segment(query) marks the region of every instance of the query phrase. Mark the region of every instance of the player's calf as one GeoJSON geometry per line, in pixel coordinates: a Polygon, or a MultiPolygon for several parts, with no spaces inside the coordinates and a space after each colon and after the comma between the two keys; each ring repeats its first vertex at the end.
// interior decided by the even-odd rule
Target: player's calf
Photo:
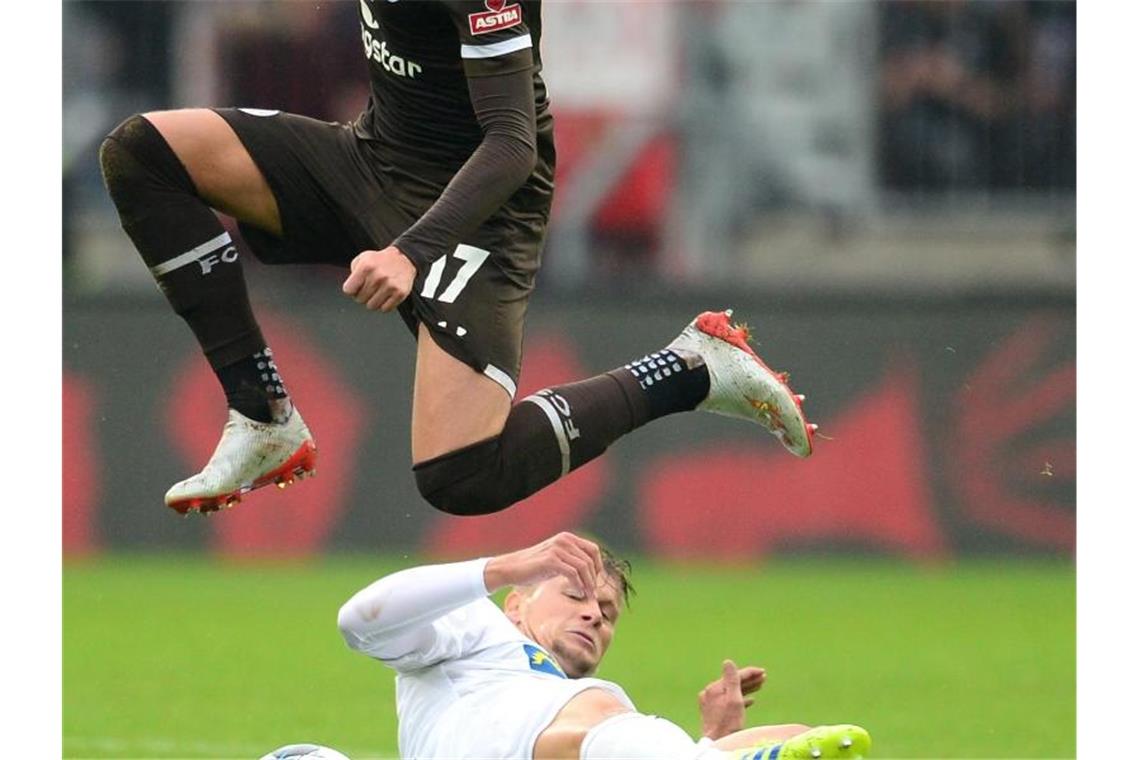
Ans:
{"type": "Polygon", "coordinates": [[[872,745],[867,730],[855,725],[821,726],[782,740],[768,741],[741,749],[725,750],[720,747],[725,740],[713,742],[708,738],[696,743],[679,727],[667,720],[638,713],[625,713],[605,720],[592,727],[582,740],[579,751],[580,760],[659,760],[663,758],[683,760],[861,760],[867,756],[872,745]]]}
{"type": "Polygon", "coordinates": [[[681,411],[701,409],[758,423],[777,436],[797,456],[810,455],[813,427],[806,422],[799,406],[803,398],[792,393],[783,378],[770,370],[748,346],[746,329],[729,324],[729,312],[706,312],[693,321],[671,345],[608,373],[576,383],[544,389],[513,406],[500,435],[416,465],[414,471],[421,495],[436,508],[457,515],[478,515],[499,511],[539,490],[603,453],[617,438],[657,418],[681,411]]]}
{"type": "MultiPolygon", "coordinates": [[[[241,493],[261,485],[265,478],[285,475],[275,471],[301,450],[303,438],[312,446],[308,430],[290,430],[293,408],[279,371],[252,312],[235,242],[212,210],[200,197],[185,166],[157,128],[142,116],[132,116],[117,127],[101,144],[100,159],[106,185],[120,216],[120,220],[174,311],[188,323],[225,392],[228,407],[247,423],[270,426],[252,437],[261,443],[240,442],[227,425],[215,456],[202,472],[172,488],[166,502],[178,511],[209,510],[234,503],[241,493]],[[267,446],[276,453],[265,454],[267,446]]],[[[299,472],[307,472],[312,466],[298,462],[299,472]]]]}
{"type": "Polygon", "coordinates": [[[677,760],[728,760],[727,754],[713,747],[709,741],[696,742],[679,726],[663,718],[631,712],[608,718],[589,729],[581,743],[579,753],[580,760],[660,760],[665,757],[677,760]]]}
{"type": "Polygon", "coordinates": [[[419,491],[429,503],[443,511],[459,515],[478,515],[499,511],[537,491],[603,453],[614,440],[653,419],[675,411],[694,408],[708,390],[703,366],[697,366],[675,373],[673,384],[660,383],[652,394],[643,393],[633,372],[624,367],[583,381],[541,390],[513,406],[499,436],[415,465],[414,470],[419,491]]]}

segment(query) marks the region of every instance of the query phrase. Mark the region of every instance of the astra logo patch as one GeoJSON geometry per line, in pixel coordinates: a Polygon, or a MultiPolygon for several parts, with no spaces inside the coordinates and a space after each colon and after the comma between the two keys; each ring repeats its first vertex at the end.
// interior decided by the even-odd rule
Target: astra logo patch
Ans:
{"type": "Polygon", "coordinates": [[[507,0],[485,0],[488,11],[468,15],[470,31],[472,35],[485,34],[516,26],[522,23],[522,10],[520,4],[507,4],[507,0]]]}
{"type": "Polygon", "coordinates": [[[565,674],[557,663],[552,657],[539,647],[529,644],[523,644],[524,651],[527,655],[530,669],[554,675],[562,678],[566,678],[565,674]]]}

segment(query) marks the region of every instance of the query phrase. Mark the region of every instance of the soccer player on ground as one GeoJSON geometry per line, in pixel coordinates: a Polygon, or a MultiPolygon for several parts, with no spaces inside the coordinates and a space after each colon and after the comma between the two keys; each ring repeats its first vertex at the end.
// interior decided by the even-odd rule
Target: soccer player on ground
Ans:
{"type": "Polygon", "coordinates": [[[347,645],[395,669],[400,757],[427,760],[435,758],[478,758],[566,760],[763,760],[811,758],[863,758],[872,742],[862,727],[785,725],[743,728],[747,697],[764,683],[765,671],[725,662],[722,676],[700,693],[702,737],[698,743],[672,722],[638,712],[620,685],[592,677],[610,644],[629,593],[628,564],[573,533],[561,533],[534,546],[498,556],[451,564],[421,566],[388,575],[360,591],[343,605],[337,620],[347,645]],[[510,586],[501,611],[487,596],[510,586]]]}
{"type": "Polygon", "coordinates": [[[610,644],[629,593],[628,566],[589,541],[569,533],[561,533],[534,546],[492,558],[412,568],[381,578],[353,596],[340,610],[337,623],[349,646],[395,669],[400,753],[402,758],[483,758],[563,760],[757,760],[864,757],[871,746],[866,730],[853,725],[810,727],[797,724],[744,728],[745,696],[761,687],[766,673],[754,667],[740,669],[726,660],[721,677],[701,692],[702,739],[695,741],[669,720],[639,713],[620,685],[592,677],[610,644]],[[487,595],[511,586],[501,611],[487,595]]]}
{"type": "Polygon", "coordinates": [[[615,439],[661,416],[697,408],[760,423],[798,457],[811,454],[814,427],[805,421],[798,396],[749,349],[746,329],[731,325],[729,312],[701,314],[667,347],[594,378],[541,390],[512,406],[520,367],[524,315],[539,263],[552,201],[555,156],[549,103],[541,74],[539,1],[524,0],[360,1],[360,28],[372,86],[366,110],[351,124],[328,123],[275,111],[226,108],[156,112],[130,117],[108,136],[99,153],[106,184],[128,234],[177,314],[189,324],[225,393],[230,415],[216,450],[201,472],[169,488],[165,502],[178,512],[207,512],[236,503],[248,490],[306,475],[315,467],[315,445],[252,312],[237,247],[212,210],[234,216],[255,256],[269,264],[320,263],[349,268],[342,291],[370,311],[398,311],[418,341],[411,432],[415,479],[423,496],[437,508],[455,514],[484,514],[506,508],[601,454],[615,439]]]}

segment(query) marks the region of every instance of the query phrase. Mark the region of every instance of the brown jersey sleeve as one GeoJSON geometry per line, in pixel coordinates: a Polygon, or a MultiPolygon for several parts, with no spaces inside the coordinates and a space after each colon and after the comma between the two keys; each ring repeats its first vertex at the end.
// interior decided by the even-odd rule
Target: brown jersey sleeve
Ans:
{"type": "Polygon", "coordinates": [[[507,0],[443,0],[459,36],[460,54],[466,75],[470,78],[509,73],[530,68],[534,65],[533,42],[522,3],[507,0]]]}
{"type": "Polygon", "coordinates": [[[536,165],[537,152],[535,98],[532,72],[529,67],[500,75],[469,77],[468,87],[473,109],[484,134],[483,140],[451,180],[437,200],[417,222],[394,241],[394,245],[421,270],[451,250],[508,200],[515,190],[525,183],[536,165]]]}

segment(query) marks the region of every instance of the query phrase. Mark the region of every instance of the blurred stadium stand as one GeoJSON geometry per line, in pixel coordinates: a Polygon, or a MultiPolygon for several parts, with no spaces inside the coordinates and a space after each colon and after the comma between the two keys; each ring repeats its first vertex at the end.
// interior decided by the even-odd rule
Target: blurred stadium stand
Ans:
{"type": "MultiPolygon", "coordinates": [[[[556,208],[534,310],[536,332],[549,350],[527,363],[567,371],[601,370],[637,347],[625,339],[578,365],[580,324],[606,330],[581,304],[618,319],[655,321],[645,340],[664,340],[692,306],[732,304],[762,322],[761,339],[791,363],[828,424],[854,414],[867,398],[889,401],[890,419],[922,440],[920,485],[897,483],[924,512],[895,547],[936,555],[956,546],[1069,550],[1072,535],[1075,323],[1075,4],[1062,2],[737,2],[726,0],[627,3],[560,0],[544,6],[543,58],[555,113],[559,158],[556,208]],[[975,382],[1000,395],[1024,391],[1028,400],[981,461],[970,440],[968,415],[946,417],[968,403],[975,382]],[[919,373],[901,390],[885,380],[897,371],[919,373]],[[1010,470],[965,477],[1002,461],[1010,470]],[[920,520],[939,521],[943,529],[930,533],[920,520]]],[[[352,120],[367,97],[366,69],[357,39],[356,1],[123,2],[75,0],[64,4],[64,87],[65,361],[71,420],[88,420],[102,397],[112,423],[75,427],[72,436],[127,436],[150,411],[154,389],[169,387],[171,366],[117,352],[115,363],[90,345],[107,325],[139,342],[126,315],[140,313],[180,352],[194,353],[118,225],[99,178],[96,150],[102,136],[130,113],[173,107],[224,105],[277,108],[333,120],[352,120]],[[155,383],[142,396],[107,390],[129,376],[155,383]]],[[[255,297],[281,313],[291,294],[305,293],[304,320],[326,346],[369,340],[366,329],[336,297],[337,272],[319,273],[329,293],[314,294],[313,272],[265,268],[246,257],[255,297]]],[[[336,499],[371,493],[368,485],[398,479],[401,499],[416,502],[406,468],[405,414],[399,413],[390,444],[399,452],[336,499]]],[[[124,516],[145,508],[86,497],[72,502],[71,516],[100,512],[98,532],[129,542],[145,540],[124,516]]],[[[422,519],[386,533],[358,515],[337,535],[396,542],[422,534],[422,519]]],[[[579,515],[585,502],[636,512],[648,494],[623,487],[579,497],[579,515]]],[[[619,448],[612,465],[620,483],[645,477],[649,454],[619,448]]],[[[150,420],[138,455],[184,444],[157,441],[166,422],[150,420]]],[[[665,546],[632,526],[612,528],[630,544],[665,546]]],[[[172,533],[158,515],[133,524],[165,541],[172,533]]],[[[67,478],[97,478],[100,468],[71,458],[67,478]]],[[[405,395],[409,368],[400,360],[387,392],[405,395]]],[[[338,370],[351,389],[371,382],[345,360],[338,370]]],[[[139,497],[144,475],[115,468],[139,497]]],[[[701,422],[681,428],[703,437],[723,428],[701,422]]],[[[179,475],[189,464],[181,456],[163,477],[179,475]]],[[[122,480],[90,493],[123,493],[122,480]]],[[[383,330],[405,349],[397,328],[383,330]]]]}
{"type": "MultiPolygon", "coordinates": [[[[749,281],[771,288],[897,287],[1071,287],[1075,279],[1075,4],[1060,2],[723,2],[617,3],[566,0],[544,8],[544,59],[556,115],[560,156],[557,204],[543,286],[574,288],[618,280],[717,283],[749,281]]],[[[64,60],[66,225],[69,289],[77,293],[151,286],[117,226],[99,180],[95,149],[102,134],[135,110],[218,104],[279,108],[339,121],[356,116],[366,94],[365,67],[355,43],[356,2],[68,2],[63,11],[70,46],[64,60]]]]}

